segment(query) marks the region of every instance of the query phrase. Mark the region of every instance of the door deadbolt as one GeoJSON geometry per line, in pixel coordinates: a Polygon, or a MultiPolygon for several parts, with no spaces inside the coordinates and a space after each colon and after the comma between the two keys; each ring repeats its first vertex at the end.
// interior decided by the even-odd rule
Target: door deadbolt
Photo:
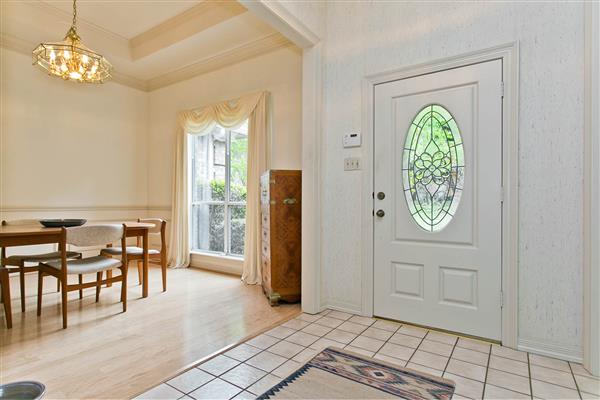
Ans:
{"type": "Polygon", "coordinates": [[[381,200],[385,199],[385,193],[383,192],[379,192],[377,193],[377,197],[380,201],[381,200]]]}
{"type": "Polygon", "coordinates": [[[380,209],[381,210],[377,210],[376,215],[381,218],[382,217],[384,217],[385,213],[384,211],[380,209]]]}

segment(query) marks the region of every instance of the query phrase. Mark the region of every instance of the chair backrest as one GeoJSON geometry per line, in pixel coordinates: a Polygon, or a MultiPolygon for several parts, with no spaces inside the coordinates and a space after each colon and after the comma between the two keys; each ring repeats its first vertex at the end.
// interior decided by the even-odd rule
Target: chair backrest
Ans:
{"type": "Polygon", "coordinates": [[[104,225],[96,225],[82,226],[66,228],[66,243],[74,245],[79,247],[105,245],[122,239],[124,234],[124,226],[117,224],[108,224],[104,225]]]}
{"type": "Polygon", "coordinates": [[[150,223],[154,224],[154,227],[149,229],[148,232],[150,234],[156,234],[161,233],[163,224],[167,224],[164,220],[156,218],[149,218],[145,219],[138,219],[138,222],[146,223],[150,223]]]}
{"type": "Polygon", "coordinates": [[[30,225],[40,225],[39,220],[33,219],[20,219],[18,220],[13,220],[9,221],[3,220],[2,222],[2,226],[9,226],[30,225]]]}

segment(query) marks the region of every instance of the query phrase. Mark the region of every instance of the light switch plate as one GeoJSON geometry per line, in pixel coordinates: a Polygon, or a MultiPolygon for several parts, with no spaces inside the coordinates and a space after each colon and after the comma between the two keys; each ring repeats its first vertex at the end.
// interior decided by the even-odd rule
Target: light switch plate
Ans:
{"type": "Polygon", "coordinates": [[[361,168],[360,158],[354,157],[344,158],[344,171],[360,170],[361,168]]]}

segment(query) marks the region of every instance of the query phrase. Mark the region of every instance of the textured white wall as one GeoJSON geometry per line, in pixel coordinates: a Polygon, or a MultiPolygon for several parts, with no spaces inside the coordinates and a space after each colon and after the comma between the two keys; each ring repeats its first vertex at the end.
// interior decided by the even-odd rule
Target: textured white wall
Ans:
{"type": "Polygon", "coordinates": [[[361,172],[343,172],[343,157],[361,156],[361,149],[345,150],[340,146],[343,132],[361,129],[361,80],[364,76],[516,41],[520,42],[520,178],[519,309],[519,338],[562,349],[577,357],[581,351],[582,297],[581,286],[582,238],[583,36],[583,4],[507,3],[371,3],[329,3],[327,9],[324,68],[323,157],[323,197],[322,296],[324,304],[360,311],[361,305],[361,172]]]}

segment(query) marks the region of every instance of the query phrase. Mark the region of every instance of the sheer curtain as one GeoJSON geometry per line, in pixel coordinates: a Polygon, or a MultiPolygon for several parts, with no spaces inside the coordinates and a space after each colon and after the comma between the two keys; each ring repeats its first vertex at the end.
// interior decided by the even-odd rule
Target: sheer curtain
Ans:
{"type": "Polygon", "coordinates": [[[208,106],[199,109],[180,112],[178,118],[172,197],[172,207],[171,230],[169,250],[169,265],[173,268],[183,268],[190,265],[189,220],[190,195],[189,191],[188,144],[188,135],[203,135],[209,133],[216,124],[228,129],[236,128],[248,120],[248,164],[245,237],[243,273],[242,280],[249,284],[261,284],[260,255],[260,175],[268,169],[268,102],[268,92],[259,92],[208,106]]]}

